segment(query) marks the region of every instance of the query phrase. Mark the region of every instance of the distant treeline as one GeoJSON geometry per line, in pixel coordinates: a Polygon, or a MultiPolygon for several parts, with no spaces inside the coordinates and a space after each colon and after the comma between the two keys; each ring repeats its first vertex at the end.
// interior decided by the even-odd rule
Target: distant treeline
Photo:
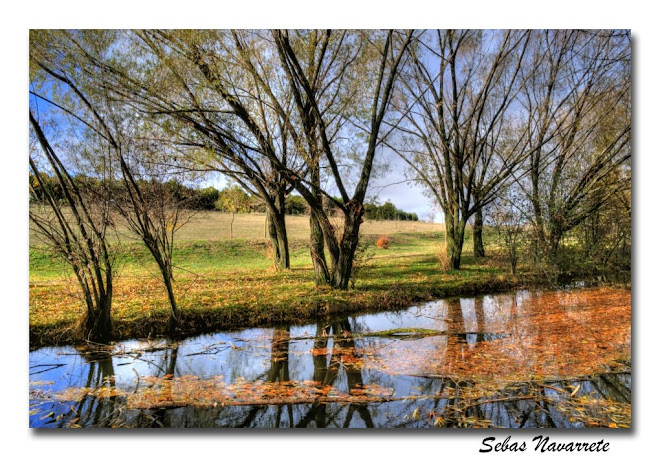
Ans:
{"type": "MultiPolygon", "coordinates": [[[[137,181],[145,187],[163,186],[159,188],[170,197],[172,201],[179,203],[182,208],[194,210],[214,210],[220,195],[219,191],[212,187],[198,189],[187,186],[175,180],[170,180],[165,182],[143,181],[137,181]]],[[[44,203],[46,193],[44,187],[48,187],[52,196],[64,204],[66,200],[62,188],[57,179],[51,176],[41,175],[41,184],[39,185],[34,175],[30,174],[29,178],[31,184],[30,203],[44,203]]],[[[78,188],[90,196],[106,191],[115,196],[121,196],[124,189],[123,184],[119,181],[105,182],[106,189],[102,188],[101,182],[97,178],[81,175],[77,175],[72,178],[78,188]]]]}
{"type": "MultiPolygon", "coordinates": [[[[266,212],[266,205],[259,197],[249,194],[237,185],[232,186],[219,190],[213,187],[199,188],[190,187],[175,180],[170,180],[161,184],[164,190],[169,194],[186,209],[200,211],[217,211],[241,213],[266,212]]],[[[409,213],[399,209],[389,201],[383,204],[365,203],[365,218],[369,220],[397,220],[418,221],[418,215],[414,213],[409,213]]],[[[285,212],[289,215],[300,215],[309,214],[309,208],[304,198],[298,195],[287,195],[285,203],[285,212]]],[[[79,175],[73,178],[78,186],[91,192],[100,192],[100,182],[95,178],[79,175]]],[[[65,200],[61,187],[55,178],[44,176],[42,180],[52,190],[51,194],[61,200],[65,200]]],[[[30,203],[43,203],[45,192],[40,186],[33,186],[33,191],[30,195],[30,203]]],[[[118,195],[121,191],[121,184],[118,180],[113,186],[112,192],[118,195]]],[[[325,201],[328,210],[333,206],[330,201],[325,201]]],[[[31,182],[35,182],[34,176],[30,175],[31,182]]]]}
{"type": "Polygon", "coordinates": [[[395,205],[390,202],[387,202],[381,205],[366,203],[365,206],[365,218],[372,220],[397,220],[418,221],[418,215],[413,212],[409,213],[399,209],[395,205]]]}

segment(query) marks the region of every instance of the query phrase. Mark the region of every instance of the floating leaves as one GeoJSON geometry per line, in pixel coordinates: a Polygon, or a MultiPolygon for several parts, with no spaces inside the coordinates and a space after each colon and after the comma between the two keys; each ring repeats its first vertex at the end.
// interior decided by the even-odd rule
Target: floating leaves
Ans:
{"type": "MultiPolygon", "coordinates": [[[[87,387],[74,387],[58,391],[49,391],[51,370],[40,374],[30,388],[31,404],[45,406],[31,413],[35,421],[49,413],[52,405],[104,403],[142,417],[172,408],[190,407],[186,414],[201,410],[217,417],[237,411],[284,411],[283,405],[299,405],[292,410],[324,412],[302,416],[315,419],[331,412],[360,410],[359,417],[382,414],[393,425],[433,427],[549,426],[570,427],[629,427],[631,422],[630,391],[630,291],[604,288],[566,291],[511,294],[463,300],[444,300],[423,308],[423,326],[406,316],[388,329],[376,331],[358,319],[318,325],[316,331],[263,330],[255,329],[216,340],[201,338],[190,346],[185,342],[169,344],[162,340],[143,342],[137,341],[76,351],[87,360],[122,360],[87,387]],[[199,364],[213,371],[188,369],[199,364]],[[136,374],[127,379],[125,364],[136,374]]],[[[38,371],[59,360],[42,360],[32,366],[38,371]]],[[[43,424],[59,417],[59,408],[55,415],[42,419],[43,424]]]]}
{"type": "Polygon", "coordinates": [[[347,393],[338,391],[335,387],[314,380],[271,382],[249,382],[243,378],[227,384],[221,376],[210,379],[203,379],[193,376],[174,377],[168,375],[161,377],[146,376],[141,378],[140,386],[135,390],[131,391],[119,389],[115,386],[105,385],[95,388],[70,388],[55,394],[55,400],[80,402],[87,395],[98,399],[120,397],[125,401],[128,408],[139,409],[173,408],[186,406],[205,407],[219,407],[243,405],[266,405],[340,402],[351,403],[366,403],[399,400],[393,397],[394,390],[373,384],[356,386],[347,393]]]}
{"type": "Polygon", "coordinates": [[[494,380],[508,382],[587,376],[606,371],[627,369],[626,362],[630,357],[630,291],[610,288],[537,293],[519,297],[509,295],[492,297],[486,305],[483,299],[475,300],[471,318],[465,315],[461,305],[448,302],[445,314],[437,319],[450,317],[446,335],[431,336],[413,341],[395,341],[368,360],[368,367],[399,375],[419,375],[486,382],[494,380]],[[468,326],[475,328],[466,332],[468,326]]]}

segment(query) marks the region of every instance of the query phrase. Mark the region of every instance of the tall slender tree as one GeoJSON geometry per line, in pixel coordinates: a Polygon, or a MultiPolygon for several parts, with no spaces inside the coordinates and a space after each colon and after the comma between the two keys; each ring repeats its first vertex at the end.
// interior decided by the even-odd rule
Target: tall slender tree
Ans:
{"type": "Polygon", "coordinates": [[[561,241],[566,233],[581,223],[620,192],[630,188],[631,128],[631,49],[629,32],[622,31],[562,31],[547,30],[537,32],[534,41],[534,57],[530,68],[525,70],[529,76],[520,96],[525,129],[524,145],[530,152],[528,159],[528,172],[517,183],[531,202],[532,212],[528,218],[533,222],[539,254],[554,261],[561,241]]]}
{"type": "MultiPolygon", "coordinates": [[[[393,147],[408,164],[443,211],[444,217],[447,252],[451,269],[460,268],[466,224],[474,215],[478,226],[482,208],[495,198],[509,176],[521,167],[527,154],[518,141],[504,141],[511,129],[509,125],[514,123],[514,101],[523,81],[521,70],[524,64],[531,32],[515,31],[438,30],[428,32],[416,40],[411,61],[400,94],[399,109],[406,120],[398,125],[402,141],[393,147]]],[[[476,243],[475,250],[482,250],[483,246],[476,243]]]]}
{"type": "MultiPolygon", "coordinates": [[[[87,162],[91,168],[101,166],[109,168],[106,162],[111,163],[113,175],[107,178],[122,184],[123,192],[112,196],[112,206],[128,223],[129,228],[137,233],[156,261],[167,292],[173,325],[178,322],[179,315],[172,287],[173,276],[172,265],[173,234],[177,226],[179,213],[161,191],[163,187],[146,184],[142,177],[153,161],[147,150],[138,145],[146,143],[137,136],[156,129],[128,106],[119,102],[104,89],[102,75],[95,56],[107,55],[118,42],[116,31],[59,31],[39,32],[31,44],[30,53],[32,61],[49,79],[48,84],[40,86],[45,90],[56,87],[60,95],[58,99],[33,92],[34,96],[45,101],[77,121],[76,133],[84,136],[85,144],[96,145],[95,151],[106,151],[102,154],[87,154],[87,162]]],[[[117,194],[118,189],[114,185],[112,191],[117,194]]]]}
{"type": "MultiPolygon", "coordinates": [[[[58,58],[62,49],[55,46],[49,33],[34,31],[30,33],[30,77],[31,83],[29,120],[31,137],[29,163],[31,176],[30,188],[38,204],[30,207],[31,230],[58,254],[72,269],[80,288],[86,309],[80,321],[79,329],[81,338],[102,343],[111,339],[113,329],[111,315],[115,256],[111,238],[114,224],[110,210],[111,199],[112,163],[106,151],[80,141],[80,125],[85,123],[80,113],[86,109],[82,99],[73,96],[68,108],[39,95],[40,90],[47,88],[56,101],[69,98],[69,92],[58,74],[49,67],[49,62],[58,58]],[[96,167],[85,170],[95,181],[79,179],[81,174],[80,164],[75,155],[96,155],[96,167]]],[[[87,140],[98,135],[93,130],[87,140]]]]}

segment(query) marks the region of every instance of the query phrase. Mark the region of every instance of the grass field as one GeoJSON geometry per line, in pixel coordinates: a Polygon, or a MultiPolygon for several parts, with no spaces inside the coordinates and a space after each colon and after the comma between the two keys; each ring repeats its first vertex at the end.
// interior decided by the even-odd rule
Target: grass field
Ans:
{"type": "MultiPolygon", "coordinates": [[[[271,262],[269,245],[264,233],[265,214],[255,213],[234,215],[218,212],[202,212],[196,214],[176,232],[175,261],[178,268],[200,273],[219,270],[270,268],[271,262]]],[[[417,251],[420,244],[409,241],[416,234],[444,238],[444,224],[407,221],[367,221],[362,224],[360,234],[367,239],[383,236],[408,235],[406,244],[392,247],[388,252],[417,251]]],[[[120,271],[128,272],[133,276],[152,271],[156,275],[155,265],[146,249],[125,227],[119,227],[116,249],[120,271]]],[[[69,274],[69,266],[50,254],[41,239],[30,231],[30,282],[56,279],[69,274]]],[[[286,216],[287,232],[291,250],[291,263],[293,268],[312,268],[307,248],[309,237],[309,218],[305,216],[286,216]]]]}
{"type": "MultiPolygon", "coordinates": [[[[231,215],[213,212],[200,214],[178,232],[174,255],[175,265],[175,289],[183,317],[181,336],[218,329],[299,321],[349,311],[385,309],[435,297],[500,290],[512,287],[517,280],[506,273],[506,267],[490,259],[477,262],[470,255],[471,237],[467,233],[464,266],[460,271],[445,272],[440,269],[437,253],[444,240],[443,225],[419,222],[365,221],[361,231],[370,259],[358,273],[354,289],[339,291],[314,285],[307,241],[308,233],[308,217],[298,216],[288,217],[292,269],[281,273],[272,267],[269,244],[263,237],[264,216],[257,214],[236,215],[234,221],[234,239],[228,239],[231,215]],[[376,248],[375,239],[385,234],[392,240],[389,249],[376,248]]],[[[117,275],[114,288],[113,315],[118,337],[143,337],[160,333],[168,316],[168,303],[156,266],[143,246],[123,233],[115,248],[117,256],[117,275]]],[[[83,311],[83,305],[68,266],[54,256],[35,239],[31,239],[30,256],[30,322],[31,346],[74,341],[71,330],[83,311]]]]}
{"type": "MultiPolygon", "coordinates": [[[[265,213],[232,214],[214,211],[206,211],[193,214],[190,218],[176,233],[176,241],[213,241],[228,240],[232,238],[253,241],[265,239],[265,213]]],[[[389,235],[406,232],[415,233],[438,233],[444,230],[444,224],[429,223],[416,221],[375,221],[367,220],[361,226],[360,233],[366,235],[389,235]]],[[[286,219],[287,233],[290,241],[309,240],[309,217],[288,215],[286,219]]],[[[120,242],[138,241],[125,227],[119,226],[118,233],[120,242]]],[[[44,244],[31,230],[30,237],[30,246],[39,246],[44,244]]],[[[33,205],[30,210],[44,210],[33,205]]],[[[334,222],[339,226],[341,221],[337,218],[334,222]]]]}

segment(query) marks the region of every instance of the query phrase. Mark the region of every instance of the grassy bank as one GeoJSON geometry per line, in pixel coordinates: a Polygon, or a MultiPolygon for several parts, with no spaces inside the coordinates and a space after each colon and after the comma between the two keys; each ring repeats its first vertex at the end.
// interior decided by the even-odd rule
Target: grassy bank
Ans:
{"type": "MultiPolygon", "coordinates": [[[[369,261],[360,269],[354,288],[345,292],[315,286],[303,225],[307,219],[290,217],[292,224],[298,224],[291,241],[292,270],[278,273],[271,266],[270,251],[266,241],[255,236],[238,239],[193,239],[209,235],[200,230],[177,243],[175,251],[175,288],[183,318],[179,336],[230,328],[300,322],[346,312],[370,311],[404,306],[427,299],[501,291],[517,286],[520,280],[508,274],[505,265],[490,259],[475,261],[466,247],[464,265],[460,271],[441,272],[437,256],[438,249],[444,242],[444,236],[436,224],[380,222],[366,223],[364,240],[369,261]],[[391,241],[389,249],[379,249],[374,242],[380,235],[387,235],[391,241]]],[[[162,333],[168,314],[168,302],[155,265],[141,244],[126,239],[116,246],[118,273],[114,286],[113,313],[117,339],[154,336],[162,333]]],[[[76,342],[72,330],[83,311],[83,304],[66,265],[36,243],[30,247],[30,347],[76,342]]],[[[250,221],[240,220],[248,226],[250,221]]]]}

